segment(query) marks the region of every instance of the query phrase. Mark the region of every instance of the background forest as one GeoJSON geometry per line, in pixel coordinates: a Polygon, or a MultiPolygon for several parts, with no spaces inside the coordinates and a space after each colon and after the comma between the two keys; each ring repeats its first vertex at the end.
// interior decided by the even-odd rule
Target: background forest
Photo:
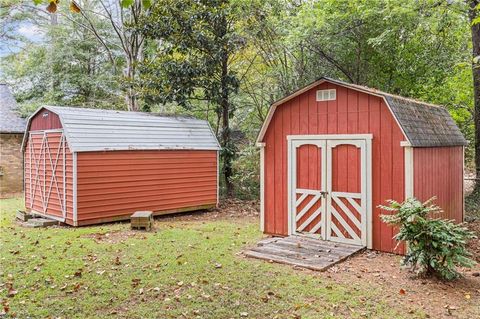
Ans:
{"type": "Polygon", "coordinates": [[[224,192],[244,198],[255,198],[258,193],[258,156],[254,141],[271,103],[322,76],[327,76],[446,106],[470,143],[466,155],[467,165],[473,170],[475,145],[474,124],[474,97],[472,73],[472,11],[477,1],[429,0],[166,0],[151,1],[129,0],[85,0],[73,2],[2,0],[0,16],[1,21],[0,80],[11,86],[25,116],[43,104],[122,109],[140,111],[191,115],[208,120],[216,132],[222,145],[224,192]]]}

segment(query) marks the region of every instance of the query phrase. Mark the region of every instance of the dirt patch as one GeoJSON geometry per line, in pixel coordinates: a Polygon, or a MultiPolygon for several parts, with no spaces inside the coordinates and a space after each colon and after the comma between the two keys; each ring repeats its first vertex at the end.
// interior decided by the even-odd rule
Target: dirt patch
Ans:
{"type": "Polygon", "coordinates": [[[80,237],[85,238],[91,238],[97,243],[108,243],[110,244],[121,243],[131,238],[146,239],[145,234],[142,232],[130,230],[117,230],[119,231],[114,231],[102,233],[87,234],[80,237]]]}
{"type": "Polygon", "coordinates": [[[204,221],[224,219],[242,219],[249,221],[258,217],[259,215],[259,203],[255,201],[245,201],[234,199],[228,199],[220,201],[218,208],[209,210],[197,211],[173,214],[157,216],[155,216],[155,223],[162,223],[166,221],[204,221]]]}
{"type": "Polygon", "coordinates": [[[469,251],[474,255],[471,257],[479,263],[480,263],[480,220],[475,220],[477,221],[470,222],[466,224],[466,225],[469,230],[474,232],[477,237],[477,238],[470,241],[468,245],[469,251]]]}
{"type": "Polygon", "coordinates": [[[416,277],[409,271],[400,267],[401,256],[370,251],[366,251],[350,258],[346,261],[327,270],[327,276],[340,283],[350,285],[369,286],[381,290],[384,300],[396,307],[401,303],[406,313],[423,312],[431,318],[478,318],[480,311],[480,277],[477,276],[480,269],[478,265],[473,269],[461,269],[463,278],[450,282],[445,282],[435,279],[420,279],[416,277]]]}

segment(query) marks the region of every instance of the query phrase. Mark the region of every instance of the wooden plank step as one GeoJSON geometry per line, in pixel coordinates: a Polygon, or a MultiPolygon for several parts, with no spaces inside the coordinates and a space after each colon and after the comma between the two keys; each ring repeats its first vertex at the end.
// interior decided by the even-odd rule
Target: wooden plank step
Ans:
{"type": "Polygon", "coordinates": [[[245,256],[286,264],[319,271],[323,271],[363,249],[363,247],[354,245],[342,244],[311,238],[306,238],[298,236],[288,236],[290,237],[264,240],[260,241],[258,245],[243,253],[245,256]]]}
{"type": "Polygon", "coordinates": [[[283,238],[282,242],[291,242],[295,243],[299,242],[306,245],[317,246],[324,246],[333,249],[333,248],[337,249],[338,248],[348,250],[346,251],[354,250],[360,246],[346,244],[312,238],[297,236],[291,236],[283,238]]]}
{"type": "Polygon", "coordinates": [[[304,249],[317,251],[319,253],[326,253],[337,254],[339,255],[353,253],[363,248],[359,246],[345,247],[336,247],[333,245],[320,243],[316,245],[311,245],[313,244],[303,242],[287,241],[277,241],[275,244],[282,246],[290,246],[303,247],[304,249]]]}
{"type": "Polygon", "coordinates": [[[282,258],[278,256],[274,256],[266,254],[253,251],[248,251],[244,253],[246,256],[264,260],[295,266],[317,271],[324,271],[324,267],[317,265],[307,264],[300,261],[290,259],[286,258],[282,258]]]}
{"type": "Polygon", "coordinates": [[[329,263],[339,259],[341,256],[333,256],[313,254],[312,253],[296,251],[292,250],[288,250],[281,248],[270,246],[266,246],[268,247],[256,248],[250,249],[253,251],[269,254],[273,256],[278,256],[287,258],[291,258],[301,260],[305,262],[322,263],[329,263]]]}

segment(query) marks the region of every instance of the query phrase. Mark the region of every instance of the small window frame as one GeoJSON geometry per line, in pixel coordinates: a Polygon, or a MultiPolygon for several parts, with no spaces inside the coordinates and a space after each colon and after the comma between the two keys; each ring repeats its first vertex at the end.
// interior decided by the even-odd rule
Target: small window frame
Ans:
{"type": "Polygon", "coordinates": [[[317,102],[324,101],[329,101],[336,100],[336,89],[324,89],[322,90],[317,90],[316,93],[316,100],[317,102]]]}

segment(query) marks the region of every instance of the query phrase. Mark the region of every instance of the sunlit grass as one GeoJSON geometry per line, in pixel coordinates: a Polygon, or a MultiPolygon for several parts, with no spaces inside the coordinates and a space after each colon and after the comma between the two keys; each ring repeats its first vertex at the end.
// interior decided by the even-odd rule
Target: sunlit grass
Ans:
{"type": "Polygon", "coordinates": [[[242,248],[257,241],[261,236],[256,222],[242,222],[225,220],[211,221],[156,221],[156,232],[144,233],[130,232],[128,223],[76,228],[65,227],[42,229],[23,228],[13,221],[15,210],[23,206],[20,199],[1,200],[1,297],[9,312],[20,318],[106,318],[177,318],[181,316],[188,318],[227,318],[245,316],[252,318],[291,318],[297,316],[304,318],[356,318],[360,317],[395,318],[401,317],[402,313],[387,306],[377,298],[382,292],[354,284],[346,286],[340,285],[325,277],[295,270],[291,267],[244,258],[238,255],[242,248]],[[94,240],[95,233],[111,233],[105,240],[94,240]],[[9,290],[13,296],[7,297],[9,290]]]}

